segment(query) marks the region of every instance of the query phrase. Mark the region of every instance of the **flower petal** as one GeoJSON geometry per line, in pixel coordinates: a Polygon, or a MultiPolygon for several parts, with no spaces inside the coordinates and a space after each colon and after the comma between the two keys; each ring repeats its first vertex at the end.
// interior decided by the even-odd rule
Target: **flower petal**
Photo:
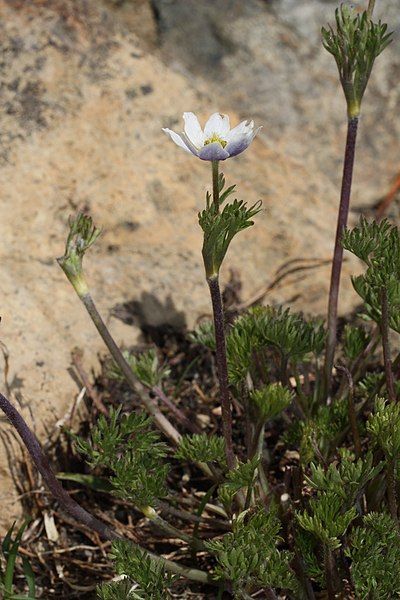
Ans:
{"type": "Polygon", "coordinates": [[[254,121],[250,120],[252,121],[243,121],[231,130],[228,133],[225,138],[227,142],[231,141],[231,140],[236,138],[239,134],[243,134],[252,132],[254,128],[254,121]]]}
{"type": "Polygon", "coordinates": [[[255,137],[263,127],[259,127],[256,131],[246,133],[238,134],[233,138],[229,141],[225,149],[228,152],[229,156],[235,156],[243,152],[251,143],[255,137]]]}
{"type": "Polygon", "coordinates": [[[199,154],[199,150],[191,141],[188,137],[186,133],[182,132],[181,137],[184,142],[191,152],[193,154],[196,156],[200,155],[199,154]]]}
{"type": "Polygon", "coordinates": [[[219,142],[214,142],[204,146],[200,151],[198,155],[200,159],[205,160],[211,161],[218,160],[224,160],[229,157],[228,153],[222,146],[219,142]]]}
{"type": "Polygon", "coordinates": [[[183,137],[183,133],[182,135],[180,135],[171,130],[167,128],[163,128],[162,130],[168,135],[171,137],[171,138],[175,143],[177,145],[186,151],[193,154],[197,157],[197,152],[195,148],[193,152],[192,147],[188,145],[183,137]]]}
{"type": "Polygon", "coordinates": [[[212,136],[213,132],[214,133],[220,136],[224,139],[230,128],[230,123],[228,115],[218,113],[214,113],[208,120],[204,128],[204,133],[206,139],[212,136]]]}
{"type": "Polygon", "coordinates": [[[183,116],[185,124],[184,130],[187,137],[192,143],[195,147],[200,148],[204,145],[205,137],[200,125],[197,116],[192,112],[184,112],[183,116]]]}

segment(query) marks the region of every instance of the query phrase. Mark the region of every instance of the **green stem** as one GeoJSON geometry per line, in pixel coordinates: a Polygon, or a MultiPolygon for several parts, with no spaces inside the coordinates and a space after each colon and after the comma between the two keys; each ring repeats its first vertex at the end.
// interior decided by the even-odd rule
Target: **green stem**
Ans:
{"type": "MultiPolygon", "coordinates": [[[[217,529],[230,530],[231,528],[228,522],[214,517],[203,517],[202,514],[206,508],[207,500],[207,496],[205,499],[204,508],[200,512],[200,507],[195,514],[184,509],[179,509],[165,501],[157,500],[157,507],[163,512],[181,520],[195,524],[195,526],[203,524],[216,527],[217,529]]],[[[212,489],[215,489],[215,483],[212,489]]]]}
{"type": "Polygon", "coordinates": [[[212,496],[217,487],[217,484],[214,484],[205,494],[201,501],[198,509],[195,516],[198,520],[195,525],[193,531],[193,539],[197,539],[200,525],[202,521],[202,515],[206,507],[207,502],[212,496]]]}
{"type": "Polygon", "coordinates": [[[219,161],[212,161],[212,174],[213,196],[213,201],[215,209],[215,212],[219,212],[219,161]]]}
{"type": "Polygon", "coordinates": [[[121,370],[131,388],[140,396],[141,401],[148,413],[152,415],[157,426],[175,445],[178,445],[181,439],[181,435],[170,422],[161,412],[148,396],[146,390],[137,380],[130,366],[124,357],[121,351],[115,342],[99,313],[89,292],[81,296],[79,296],[98,331],[114,360],[121,370]]]}
{"type": "Polygon", "coordinates": [[[264,442],[265,424],[261,421],[255,424],[254,429],[253,438],[252,436],[251,444],[249,448],[248,458],[251,459],[257,455],[260,456],[262,455],[263,444],[264,442]]]}
{"type": "Polygon", "coordinates": [[[163,519],[160,515],[157,514],[155,510],[150,507],[145,507],[142,511],[144,515],[153,523],[169,535],[175,538],[180,539],[185,542],[194,549],[198,551],[206,550],[202,541],[196,537],[191,536],[176,528],[163,519]]]}
{"type": "Polygon", "coordinates": [[[248,510],[251,504],[252,494],[253,490],[253,486],[254,478],[252,484],[248,486],[246,495],[244,507],[244,511],[248,510]]]}

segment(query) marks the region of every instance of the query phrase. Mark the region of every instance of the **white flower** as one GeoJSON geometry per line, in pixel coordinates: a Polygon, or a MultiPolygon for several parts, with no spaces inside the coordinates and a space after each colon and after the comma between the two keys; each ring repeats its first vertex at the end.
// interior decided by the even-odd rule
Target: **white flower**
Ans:
{"type": "Polygon", "coordinates": [[[261,128],[254,129],[254,121],[244,121],[232,129],[230,129],[229,116],[215,112],[208,120],[203,131],[195,114],[191,112],[185,112],[183,116],[185,124],[183,133],[178,134],[167,128],[163,128],[163,131],[168,134],[175,143],[182,148],[203,160],[212,161],[224,160],[230,157],[238,155],[248,147],[261,128]]]}

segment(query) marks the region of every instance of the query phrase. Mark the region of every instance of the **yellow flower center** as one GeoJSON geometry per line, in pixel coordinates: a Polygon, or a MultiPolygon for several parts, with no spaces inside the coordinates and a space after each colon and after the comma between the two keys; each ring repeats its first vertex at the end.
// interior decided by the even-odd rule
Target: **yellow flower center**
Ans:
{"type": "Polygon", "coordinates": [[[204,145],[206,145],[217,142],[223,147],[224,149],[227,144],[227,142],[219,137],[218,134],[214,133],[204,142],[204,145]]]}

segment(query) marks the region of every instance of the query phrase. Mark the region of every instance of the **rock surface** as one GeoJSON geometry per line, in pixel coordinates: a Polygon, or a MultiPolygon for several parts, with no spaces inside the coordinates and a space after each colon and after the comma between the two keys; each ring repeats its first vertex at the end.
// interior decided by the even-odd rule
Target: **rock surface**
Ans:
{"type": "MultiPolygon", "coordinates": [[[[1,340],[8,347],[10,368],[8,382],[14,401],[18,401],[40,435],[68,410],[79,391],[69,373],[71,349],[77,345],[85,349],[86,368],[95,367],[102,344],[55,260],[63,251],[68,216],[79,207],[89,211],[105,232],[85,260],[94,297],[119,342],[129,345],[136,341],[142,324],[192,325],[198,316],[210,311],[200,256],[201,235],[195,218],[209,186],[209,166],[177,149],[160,131],[163,126],[180,129],[182,111],[193,110],[204,119],[214,111],[228,112],[234,122],[251,116],[265,129],[246,153],[223,164],[227,180],[238,184],[239,195],[251,203],[261,197],[265,205],[255,227],[238,236],[225,263],[241,272],[245,299],[273,280],[277,268],[292,261],[330,258],[333,241],[345,130],[345,109],[332,58],[321,48],[319,30],[331,17],[337,2],[310,0],[204,0],[108,0],[0,0],[1,63],[0,166],[2,221],[0,246],[2,279],[1,340]],[[134,301],[133,325],[116,316],[115,306],[134,301]]],[[[365,100],[355,176],[354,208],[368,207],[381,197],[398,169],[399,111],[399,39],[379,59],[365,100]]],[[[273,290],[266,300],[290,303],[297,309],[324,314],[329,266],[293,274],[273,290]]],[[[18,513],[5,454],[0,448],[0,498],[4,509],[0,519],[6,525],[18,513]]],[[[400,25],[397,0],[386,0],[380,8],[393,29],[400,25]]],[[[348,311],[356,302],[345,267],[341,311],[348,311]]]]}

